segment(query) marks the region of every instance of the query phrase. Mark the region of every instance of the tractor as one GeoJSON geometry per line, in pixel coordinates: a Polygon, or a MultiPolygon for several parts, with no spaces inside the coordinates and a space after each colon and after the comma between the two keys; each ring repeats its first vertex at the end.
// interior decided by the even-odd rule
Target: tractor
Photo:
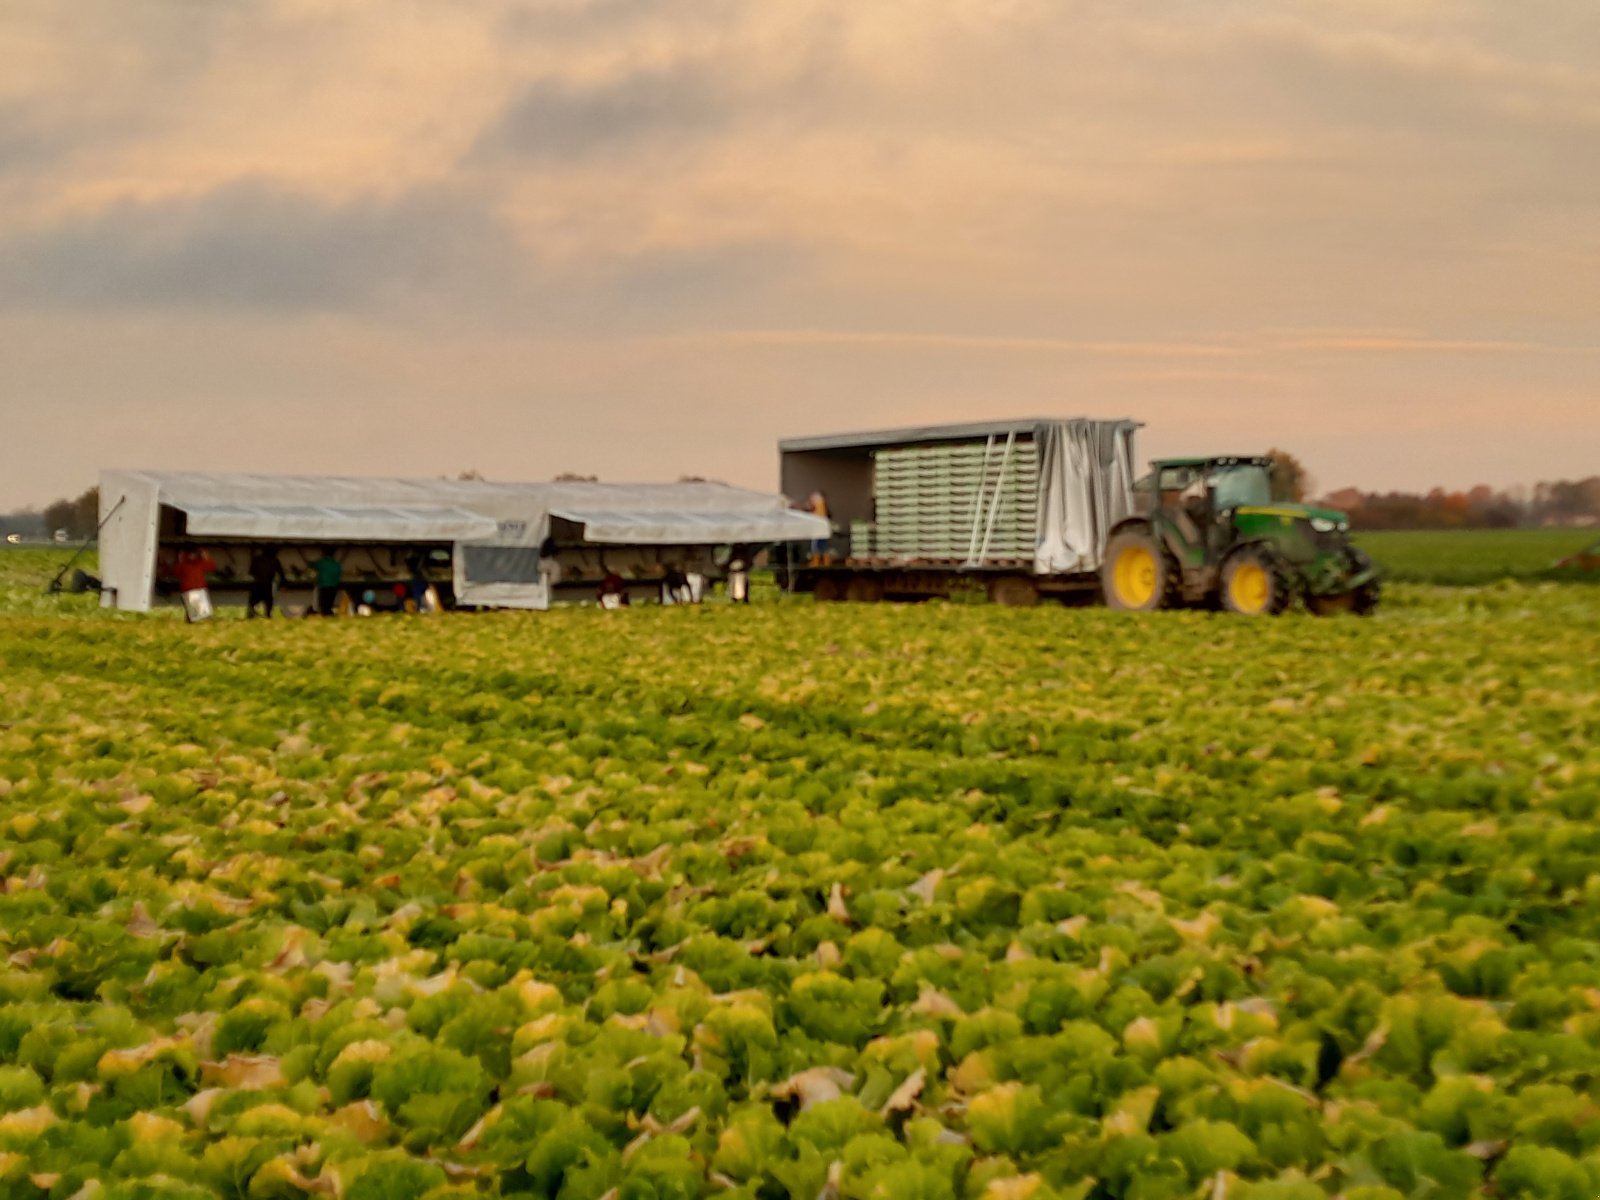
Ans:
{"type": "Polygon", "coordinates": [[[1134,486],[1138,513],[1114,525],[1107,542],[1101,574],[1104,596],[1110,607],[1127,610],[1150,610],[1187,605],[1215,607],[1246,615],[1278,615],[1299,596],[1314,614],[1371,613],[1379,602],[1379,569],[1365,553],[1350,544],[1348,519],[1342,512],[1272,499],[1272,459],[1265,457],[1227,456],[1158,460],[1149,475],[1134,486]]]}

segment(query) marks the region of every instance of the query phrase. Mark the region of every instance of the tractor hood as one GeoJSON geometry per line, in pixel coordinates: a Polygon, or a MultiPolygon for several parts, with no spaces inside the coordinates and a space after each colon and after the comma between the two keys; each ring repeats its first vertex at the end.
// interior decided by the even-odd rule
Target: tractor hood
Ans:
{"type": "Polygon", "coordinates": [[[1269,504],[1240,506],[1234,510],[1237,515],[1283,517],[1328,523],[1340,531],[1347,531],[1349,527],[1348,515],[1339,510],[1301,503],[1276,501],[1269,504]]]}

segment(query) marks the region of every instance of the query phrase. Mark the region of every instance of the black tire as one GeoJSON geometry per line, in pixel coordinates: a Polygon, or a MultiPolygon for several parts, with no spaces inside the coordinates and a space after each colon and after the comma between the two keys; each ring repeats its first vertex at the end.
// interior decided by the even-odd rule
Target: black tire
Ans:
{"type": "Polygon", "coordinates": [[[1101,570],[1102,593],[1108,607],[1124,611],[1150,611],[1177,606],[1181,584],[1179,567],[1148,526],[1132,526],[1116,533],[1107,544],[1101,570]]]}
{"type": "Polygon", "coordinates": [[[1381,591],[1380,583],[1376,580],[1372,580],[1358,588],[1352,594],[1352,611],[1359,616],[1371,616],[1376,610],[1380,601],[1381,591]]]}
{"type": "Polygon", "coordinates": [[[1256,616],[1281,614],[1290,604],[1294,595],[1294,587],[1289,573],[1279,557],[1265,546],[1244,546],[1231,554],[1223,564],[1220,580],[1220,595],[1224,609],[1235,614],[1256,616]]]}
{"type": "Polygon", "coordinates": [[[989,602],[1006,607],[1026,608],[1038,606],[1040,595],[1037,583],[1030,578],[1020,575],[1005,575],[992,580],[988,587],[989,602]]]}

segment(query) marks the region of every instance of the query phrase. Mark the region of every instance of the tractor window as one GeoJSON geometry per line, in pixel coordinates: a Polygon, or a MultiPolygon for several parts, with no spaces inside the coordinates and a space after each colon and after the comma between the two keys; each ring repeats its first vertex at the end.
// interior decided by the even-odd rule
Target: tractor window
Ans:
{"type": "Polygon", "coordinates": [[[1219,511],[1246,505],[1259,505],[1271,503],[1270,478],[1267,469],[1256,465],[1242,464],[1224,468],[1214,473],[1210,480],[1214,508],[1219,511]]]}

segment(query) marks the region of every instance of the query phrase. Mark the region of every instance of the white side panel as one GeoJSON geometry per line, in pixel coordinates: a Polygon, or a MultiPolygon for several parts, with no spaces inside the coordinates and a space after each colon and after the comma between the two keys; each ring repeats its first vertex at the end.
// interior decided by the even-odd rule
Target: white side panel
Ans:
{"type": "Polygon", "coordinates": [[[528,584],[493,583],[464,584],[458,576],[456,587],[456,601],[458,605],[511,608],[533,610],[544,610],[549,608],[548,586],[544,583],[528,584]]]}
{"type": "Polygon", "coordinates": [[[115,606],[121,610],[143,612],[152,608],[160,503],[159,486],[136,473],[108,471],[101,473],[99,493],[100,504],[99,569],[103,585],[114,592],[115,606]]]}

